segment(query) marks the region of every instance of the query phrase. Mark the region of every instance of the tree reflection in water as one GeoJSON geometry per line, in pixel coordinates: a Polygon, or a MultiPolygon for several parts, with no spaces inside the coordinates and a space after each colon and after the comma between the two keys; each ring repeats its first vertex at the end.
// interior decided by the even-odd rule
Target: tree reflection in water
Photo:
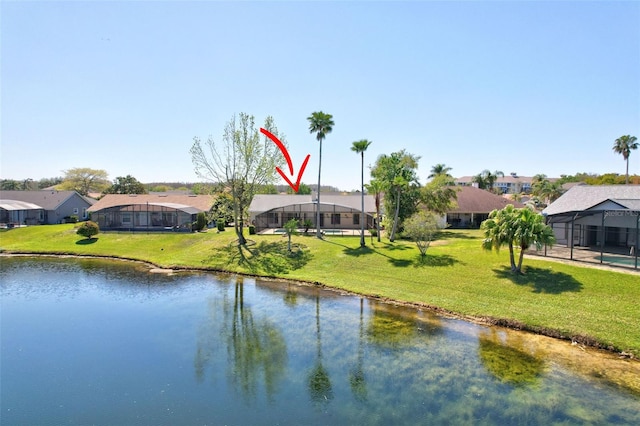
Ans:
{"type": "Polygon", "coordinates": [[[514,333],[501,333],[498,329],[488,328],[480,331],[479,336],[479,357],[487,371],[502,382],[518,386],[530,385],[536,382],[544,373],[545,365],[541,355],[527,350],[525,336],[514,333]]]}
{"type": "Polygon", "coordinates": [[[279,329],[265,318],[255,318],[250,308],[244,305],[243,277],[237,277],[235,281],[233,301],[226,294],[220,299],[222,306],[212,303],[209,310],[209,319],[202,329],[199,338],[194,363],[196,376],[199,381],[203,381],[209,364],[213,363],[216,347],[227,346],[227,374],[232,384],[249,400],[256,397],[258,387],[264,382],[265,393],[270,400],[277,390],[278,382],[283,379],[287,362],[287,350],[286,343],[279,329]]]}
{"type": "Polygon", "coordinates": [[[363,307],[364,299],[360,297],[360,318],[359,325],[358,348],[356,365],[350,370],[349,380],[352,392],[358,401],[365,401],[367,398],[367,393],[366,380],[363,369],[364,347],[363,349],[364,331],[363,307]]]}
{"type": "Polygon", "coordinates": [[[403,309],[388,304],[371,301],[372,317],[367,328],[367,339],[373,344],[381,348],[394,349],[415,345],[417,336],[426,334],[431,336],[441,333],[442,329],[440,322],[435,315],[428,315],[428,321],[422,321],[402,314],[403,309]]]}
{"type": "Polygon", "coordinates": [[[321,335],[320,322],[320,297],[319,293],[316,293],[316,340],[317,346],[316,365],[310,374],[308,380],[308,386],[311,399],[313,402],[319,405],[324,405],[329,403],[333,398],[333,391],[329,375],[322,363],[321,335]]]}

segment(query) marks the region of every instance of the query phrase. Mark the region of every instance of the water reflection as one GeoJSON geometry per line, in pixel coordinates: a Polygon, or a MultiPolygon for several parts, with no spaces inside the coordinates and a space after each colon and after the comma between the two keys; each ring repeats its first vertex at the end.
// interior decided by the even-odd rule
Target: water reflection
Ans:
{"type": "Polygon", "coordinates": [[[442,332],[441,324],[435,315],[423,314],[423,318],[419,318],[408,316],[409,311],[400,307],[377,301],[370,302],[372,314],[370,321],[367,328],[367,335],[369,342],[382,348],[397,349],[404,347],[409,347],[415,344],[417,338],[422,338],[425,336],[434,336],[442,332]]]}
{"type": "Polygon", "coordinates": [[[518,386],[532,385],[543,375],[545,364],[542,358],[543,355],[535,350],[527,350],[526,341],[523,335],[507,334],[494,328],[479,330],[479,342],[478,351],[479,357],[488,372],[502,382],[518,386]]]}
{"type": "Polygon", "coordinates": [[[200,330],[194,361],[195,375],[199,382],[204,381],[208,364],[212,362],[219,351],[220,340],[226,344],[227,374],[231,383],[247,400],[255,398],[259,387],[263,387],[267,397],[271,399],[276,392],[278,384],[283,378],[287,362],[287,350],[286,343],[280,330],[268,319],[254,316],[251,308],[245,305],[243,277],[235,277],[232,299],[226,292],[221,299],[216,298],[209,303],[208,317],[200,330]]]}
{"type": "Polygon", "coordinates": [[[317,287],[267,280],[208,274],[151,275],[118,263],[51,261],[4,261],[0,271],[1,323],[2,424],[351,424],[640,424],[640,364],[535,335],[487,327],[364,298],[349,296],[317,287]]]}
{"type": "Polygon", "coordinates": [[[308,380],[308,387],[311,400],[317,405],[324,405],[329,403],[333,398],[333,392],[330,377],[322,362],[322,346],[321,339],[320,316],[320,297],[317,292],[315,300],[316,312],[316,361],[315,366],[309,375],[308,380]]]}
{"type": "Polygon", "coordinates": [[[367,392],[366,379],[363,366],[364,358],[364,299],[360,297],[359,326],[358,343],[356,363],[351,369],[349,375],[349,381],[352,393],[358,401],[365,401],[367,398],[367,392]]]}

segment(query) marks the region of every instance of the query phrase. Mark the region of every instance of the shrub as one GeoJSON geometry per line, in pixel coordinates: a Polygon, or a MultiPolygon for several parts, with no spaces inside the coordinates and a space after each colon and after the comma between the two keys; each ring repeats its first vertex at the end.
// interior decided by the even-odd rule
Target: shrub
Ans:
{"type": "Polygon", "coordinates": [[[375,228],[371,228],[369,231],[371,236],[375,237],[376,235],[377,237],[377,229],[375,228]]]}
{"type": "Polygon", "coordinates": [[[78,216],[76,215],[70,215],[72,216],[67,216],[63,218],[63,219],[65,223],[77,223],[78,221],[78,216]]]}
{"type": "Polygon", "coordinates": [[[313,222],[309,219],[305,219],[302,225],[304,229],[304,233],[305,235],[308,233],[309,227],[310,229],[313,225],[313,222]]]}
{"type": "Polygon", "coordinates": [[[224,218],[221,218],[217,219],[216,223],[218,231],[224,231],[225,229],[225,220],[224,218]]]}
{"type": "Polygon", "coordinates": [[[200,232],[198,231],[202,231],[205,228],[207,223],[206,216],[204,212],[200,212],[197,214],[196,221],[194,226],[194,230],[200,232]]]}
{"type": "Polygon", "coordinates": [[[78,228],[76,232],[79,235],[83,236],[88,239],[99,233],[99,228],[98,224],[92,221],[86,221],[81,224],[78,228]]]}

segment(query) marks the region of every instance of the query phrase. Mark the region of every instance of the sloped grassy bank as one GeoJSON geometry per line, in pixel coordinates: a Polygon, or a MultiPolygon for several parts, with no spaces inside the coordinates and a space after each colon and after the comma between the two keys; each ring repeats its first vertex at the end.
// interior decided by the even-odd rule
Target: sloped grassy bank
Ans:
{"type": "Polygon", "coordinates": [[[359,248],[359,237],[328,237],[323,241],[311,236],[293,236],[293,251],[288,253],[286,237],[278,236],[253,236],[247,249],[239,249],[234,243],[234,235],[232,231],[183,234],[103,233],[88,241],[76,235],[74,224],[65,224],[14,229],[0,233],[0,249],[5,253],[30,253],[113,257],[147,262],[160,268],[212,270],[317,283],[349,292],[427,307],[441,312],[509,327],[527,330],[627,354],[636,358],[640,356],[640,310],[637,306],[640,295],[640,275],[609,271],[536,259],[525,259],[525,275],[515,276],[509,272],[506,250],[498,254],[483,251],[480,247],[481,238],[479,231],[445,231],[429,249],[425,258],[421,258],[415,246],[408,242],[379,242],[368,239],[366,248],[359,248]]]}

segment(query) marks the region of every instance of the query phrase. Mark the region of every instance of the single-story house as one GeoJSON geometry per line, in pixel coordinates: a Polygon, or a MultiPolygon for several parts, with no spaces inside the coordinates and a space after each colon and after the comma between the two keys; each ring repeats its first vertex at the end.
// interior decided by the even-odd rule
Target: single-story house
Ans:
{"type": "Polygon", "coordinates": [[[446,212],[443,225],[447,224],[453,228],[478,228],[483,221],[487,219],[490,212],[496,209],[501,209],[510,204],[517,208],[521,208],[526,207],[522,203],[511,200],[499,195],[471,186],[460,186],[455,188],[457,189],[457,205],[446,212]]]}
{"type": "Polygon", "coordinates": [[[591,247],[598,250],[625,253],[637,253],[639,237],[640,217],[640,185],[604,185],[600,186],[581,185],[573,187],[543,210],[547,222],[553,229],[558,244],[573,248],[575,246],[591,247]]]}
{"type": "MultiPolygon", "coordinates": [[[[310,195],[286,194],[259,194],[255,195],[249,208],[250,223],[254,225],[257,232],[272,228],[282,228],[285,223],[294,218],[303,221],[308,219],[313,223],[312,228],[316,227],[317,200],[310,195]]],[[[362,219],[361,204],[361,194],[334,195],[320,193],[320,225],[321,229],[344,230],[360,230],[363,219],[366,229],[374,228],[375,204],[374,195],[364,195],[364,205],[365,217],[362,219]]]]}
{"type": "Polygon", "coordinates": [[[23,191],[1,190],[0,195],[0,224],[7,226],[63,223],[72,216],[76,216],[80,220],[86,219],[88,209],[95,203],[94,199],[82,196],[74,191],[41,190],[33,191],[23,191]]]}
{"type": "Polygon", "coordinates": [[[191,232],[192,224],[196,219],[197,214],[201,212],[208,212],[212,207],[214,198],[209,195],[159,194],[108,194],[94,204],[89,210],[92,220],[98,224],[101,230],[152,231],[180,231],[191,232]]]}

